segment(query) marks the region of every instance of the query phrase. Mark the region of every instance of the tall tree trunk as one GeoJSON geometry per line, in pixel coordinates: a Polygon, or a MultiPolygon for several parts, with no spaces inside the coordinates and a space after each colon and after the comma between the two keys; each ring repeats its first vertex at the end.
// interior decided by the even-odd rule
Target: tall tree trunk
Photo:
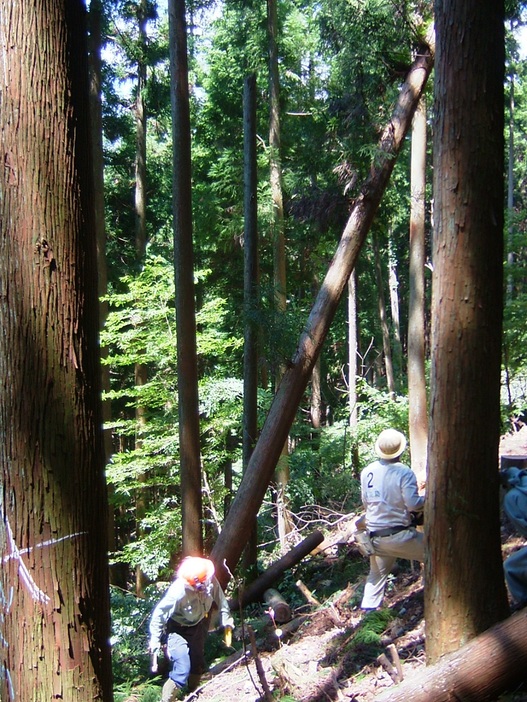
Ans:
{"type": "Polygon", "coordinates": [[[394,374],[396,389],[401,389],[401,378],[404,371],[400,323],[399,282],[397,274],[397,266],[396,253],[393,238],[393,232],[390,230],[388,242],[388,273],[390,304],[392,324],[392,339],[393,337],[392,351],[394,374]]]}
{"type": "Polygon", "coordinates": [[[357,326],[357,310],[356,271],[353,271],[349,278],[348,285],[348,366],[349,370],[348,375],[348,385],[349,423],[352,428],[356,427],[357,423],[357,392],[356,388],[357,370],[358,339],[357,326]]]}
{"type": "MultiPolygon", "coordinates": [[[[515,109],[514,86],[514,70],[511,69],[509,77],[510,86],[509,103],[508,155],[507,196],[507,268],[506,291],[505,304],[508,305],[512,302],[514,294],[514,278],[513,273],[515,260],[514,245],[514,131],[515,109]]],[[[510,380],[509,351],[509,345],[505,339],[503,354],[503,358],[504,372],[505,376],[504,381],[508,399],[509,411],[512,411],[513,400],[510,380]]]]}
{"type": "Polygon", "coordinates": [[[396,385],[393,367],[389,326],[387,319],[385,299],[384,295],[381,262],[377,238],[374,234],[373,239],[373,243],[377,289],[377,299],[382,335],[384,362],[386,377],[388,391],[392,399],[395,399],[396,391],[396,385]]]}
{"type": "Polygon", "coordinates": [[[515,110],[514,87],[514,73],[512,70],[509,79],[510,84],[509,105],[509,109],[510,113],[508,130],[509,134],[508,143],[508,168],[507,191],[507,211],[508,215],[507,238],[507,291],[506,300],[508,304],[512,300],[514,287],[513,283],[514,249],[513,237],[514,229],[513,221],[514,209],[514,124],[515,110]]]}
{"type": "Polygon", "coordinates": [[[85,7],[79,0],[49,0],[45,3],[16,3],[0,0],[0,125],[0,147],[4,158],[0,180],[0,384],[0,608],[0,697],[3,702],[67,699],[72,702],[112,699],[107,542],[107,500],[101,420],[95,221],[89,116],[89,97],[85,7]]]}
{"type": "MultiPolygon", "coordinates": [[[[285,242],[281,158],[280,99],[280,89],[277,40],[278,25],[277,14],[277,0],[267,0],[269,51],[269,72],[270,114],[269,140],[270,160],[270,183],[273,206],[272,234],[273,248],[274,293],[276,313],[280,316],[284,315],[286,311],[286,271],[285,242]]],[[[287,438],[282,448],[281,456],[276,468],[276,491],[277,523],[282,553],[286,548],[286,536],[292,529],[287,497],[287,490],[289,479],[289,456],[287,438]]],[[[276,388],[280,384],[285,368],[281,362],[276,373],[276,388]]]]}
{"type": "Polygon", "coordinates": [[[410,126],[414,111],[433,65],[432,54],[423,47],[408,73],[390,122],[382,134],[377,155],[369,176],[357,198],[335,254],[300,338],[297,351],[286,372],[279,387],[222,531],[213,549],[212,556],[217,566],[219,578],[225,585],[229,578],[224,562],[233,570],[245,545],[244,531],[258,512],[303,394],[343,293],[392,172],[395,160],[410,126]]]}
{"type": "MultiPolygon", "coordinates": [[[[140,57],[137,66],[137,91],[135,105],[136,145],[135,180],[135,250],[137,262],[142,266],[145,258],[147,241],[146,217],[147,213],[146,192],[146,160],[147,148],[146,144],[147,126],[146,108],[144,95],[146,90],[147,68],[144,54],[147,42],[146,26],[147,22],[147,7],[146,0],[141,0],[138,6],[139,44],[138,49],[140,57]]],[[[148,500],[147,475],[143,472],[138,478],[139,486],[136,498],[136,532],[139,538],[143,535],[143,529],[142,522],[147,512],[148,500]]],[[[146,430],[147,418],[147,409],[140,401],[136,409],[136,449],[140,449],[142,445],[142,440],[146,430]]],[[[139,388],[145,386],[148,380],[148,368],[145,363],[139,362],[135,366],[135,386],[139,388]]],[[[137,565],[135,574],[136,578],[135,587],[137,596],[142,597],[149,580],[141,568],[137,565]]]]}
{"type": "MultiPolygon", "coordinates": [[[[244,85],[244,224],[244,304],[245,310],[244,333],[244,398],[243,421],[243,469],[246,469],[257,440],[258,425],[257,417],[258,359],[258,326],[256,314],[259,307],[258,292],[259,277],[258,266],[257,182],[256,123],[256,75],[252,74],[246,78],[244,85]]],[[[247,571],[255,572],[257,559],[257,524],[254,518],[244,557],[244,565],[247,571]]]]}
{"type": "Polygon", "coordinates": [[[427,660],[432,663],[446,652],[453,651],[508,614],[500,541],[498,494],[498,453],[500,422],[500,380],[503,265],[503,176],[504,128],[503,105],[504,62],[504,0],[451,0],[435,3],[437,46],[434,143],[434,263],[432,305],[432,349],[431,408],[428,453],[429,470],[425,522],[429,550],[426,565],[425,607],[427,626],[427,660]]]}
{"type": "Polygon", "coordinates": [[[183,551],[185,555],[201,553],[203,548],[200,440],[199,428],[197,354],[196,337],[192,211],[190,116],[189,101],[187,43],[187,31],[184,0],[168,0],[169,15],[171,86],[173,125],[173,168],[174,172],[173,191],[174,241],[176,304],[180,458],[183,541],[183,551]]]}
{"type": "Polygon", "coordinates": [[[423,95],[415,114],[412,129],[411,156],[411,200],[409,244],[410,249],[409,272],[408,372],[409,420],[409,432],[412,467],[421,485],[426,479],[426,466],[428,419],[426,388],[425,359],[425,186],[427,130],[426,125],[426,103],[423,95]]]}
{"type": "MultiPolygon", "coordinates": [[[[108,312],[108,304],[105,299],[107,292],[106,234],[105,221],[104,182],[104,167],[101,88],[102,82],[102,61],[101,57],[102,39],[101,29],[103,8],[101,0],[91,0],[89,10],[89,46],[90,68],[90,120],[93,160],[94,184],[94,203],[97,246],[98,294],[99,302],[99,328],[103,330],[108,312]]],[[[109,463],[113,450],[111,429],[106,428],[111,420],[111,400],[104,399],[102,405],[102,415],[104,438],[105,465],[109,463]]],[[[112,504],[112,487],[108,486],[109,495],[108,546],[110,554],[116,550],[115,527],[115,516],[112,504]]],[[[125,588],[126,584],[122,563],[110,568],[110,582],[125,588]]],[[[101,367],[102,391],[106,394],[110,389],[110,366],[103,363],[101,367]]],[[[108,355],[107,347],[101,346],[101,360],[107,359],[108,355]]]]}

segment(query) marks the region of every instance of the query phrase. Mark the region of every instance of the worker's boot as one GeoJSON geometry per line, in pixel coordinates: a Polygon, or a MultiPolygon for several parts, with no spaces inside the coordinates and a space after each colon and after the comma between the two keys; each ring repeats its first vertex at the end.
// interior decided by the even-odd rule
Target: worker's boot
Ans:
{"type": "Polygon", "coordinates": [[[192,692],[196,690],[200,684],[201,676],[200,674],[190,674],[187,683],[187,688],[189,692],[192,692]]]}
{"type": "Polygon", "coordinates": [[[164,685],[163,684],[161,702],[175,702],[178,700],[182,700],[184,696],[182,688],[177,685],[171,678],[168,678],[164,685]]]}

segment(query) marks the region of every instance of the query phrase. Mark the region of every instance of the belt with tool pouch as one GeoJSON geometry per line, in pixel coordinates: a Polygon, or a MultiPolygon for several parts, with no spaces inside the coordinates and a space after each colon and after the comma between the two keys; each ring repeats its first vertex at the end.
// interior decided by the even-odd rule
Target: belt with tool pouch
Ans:
{"type": "Polygon", "coordinates": [[[384,537],[394,535],[409,528],[409,526],[397,525],[399,526],[388,527],[384,529],[369,532],[370,537],[384,537]]]}

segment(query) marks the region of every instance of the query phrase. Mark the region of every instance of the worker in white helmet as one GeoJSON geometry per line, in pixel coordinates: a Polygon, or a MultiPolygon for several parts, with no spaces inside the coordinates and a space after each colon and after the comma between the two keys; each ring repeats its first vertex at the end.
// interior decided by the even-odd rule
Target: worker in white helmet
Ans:
{"type": "Polygon", "coordinates": [[[375,449],[378,459],[361,471],[361,498],[366,511],[365,524],[371,545],[370,571],[367,577],[361,606],[364,611],[376,609],[381,606],[387,580],[397,558],[413,560],[422,562],[424,558],[424,535],[414,528],[415,515],[423,512],[425,497],[419,493],[416,477],[412,470],[400,460],[406,446],[406,437],[400,432],[391,428],[380,433],[375,444],[375,449]]]}
{"type": "Polygon", "coordinates": [[[172,665],[168,679],[163,687],[161,702],[172,702],[182,698],[185,690],[189,692],[198,687],[200,678],[205,669],[204,648],[208,627],[207,622],[211,608],[215,604],[218,608],[222,625],[224,629],[225,643],[230,646],[234,624],[224,592],[214,574],[214,564],[206,558],[194,557],[186,557],[177,569],[175,579],[153,611],[149,627],[150,634],[149,651],[153,657],[153,666],[156,670],[157,655],[162,651],[162,640],[166,639],[166,655],[172,665]]]}

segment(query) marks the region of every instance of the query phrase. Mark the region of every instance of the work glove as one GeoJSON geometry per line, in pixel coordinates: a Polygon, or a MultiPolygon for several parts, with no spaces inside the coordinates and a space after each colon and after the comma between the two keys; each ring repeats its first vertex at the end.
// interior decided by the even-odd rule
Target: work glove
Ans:
{"type": "Polygon", "coordinates": [[[411,518],[411,522],[410,526],[422,526],[424,523],[424,512],[420,511],[422,512],[410,512],[411,518]]]}
{"type": "Polygon", "coordinates": [[[232,645],[232,627],[228,625],[224,627],[224,642],[227,647],[231,647],[232,645]]]}
{"type": "Polygon", "coordinates": [[[158,656],[161,649],[161,645],[159,641],[152,638],[149,643],[148,650],[151,656],[151,669],[154,674],[158,671],[158,656]]]}

